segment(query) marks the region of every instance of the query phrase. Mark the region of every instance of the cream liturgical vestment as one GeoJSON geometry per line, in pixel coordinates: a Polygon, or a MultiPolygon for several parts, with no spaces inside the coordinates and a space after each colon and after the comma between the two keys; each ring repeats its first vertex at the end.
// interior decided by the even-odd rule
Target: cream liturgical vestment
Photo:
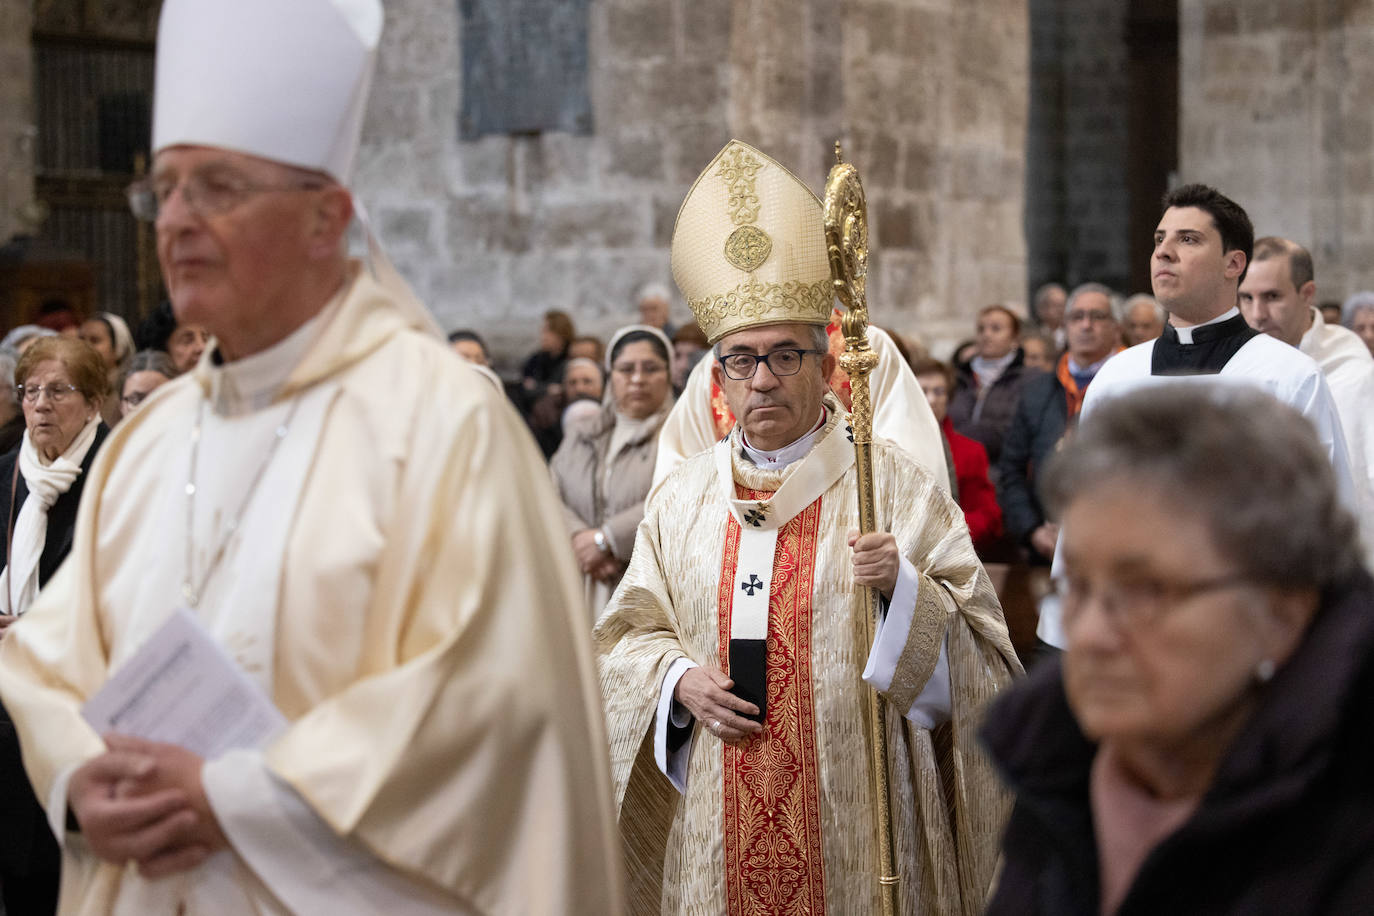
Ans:
{"type": "Polygon", "coordinates": [[[603,722],[578,579],[556,520],[559,508],[533,444],[502,396],[432,336],[427,314],[391,295],[355,264],[343,290],[315,319],[269,351],[220,367],[209,353],[193,373],[169,384],[115,430],[92,471],[69,560],[0,645],[0,695],[20,731],[26,768],[63,847],[62,914],[475,913],[619,913],[621,890],[603,722]],[[204,790],[231,846],[190,872],[153,882],[95,857],[79,833],[65,830],[67,783],[76,767],[104,750],[79,709],[183,600],[189,520],[191,580],[202,594],[194,614],[283,713],[289,725],[263,749],[237,749],[203,766],[204,790]],[[187,491],[193,452],[198,464],[190,519],[187,491]],[[221,543],[223,559],[200,588],[221,543]]]}
{"type": "Polygon", "coordinates": [[[959,508],[907,453],[882,439],[873,445],[877,527],[894,534],[905,561],[891,607],[873,648],[865,643],[846,532],[858,528],[854,453],[843,408],[829,395],[827,418],[806,455],[780,470],[765,470],[745,458],[740,431],[680,465],[650,497],[628,571],[594,631],[609,722],[616,801],[631,883],[632,912],[673,914],[880,913],[875,818],[865,734],[864,677],[877,682],[887,696],[892,802],[904,913],[978,913],[992,880],[1006,800],[975,742],[974,729],[985,702],[1019,670],[995,594],[975,555],[959,508]],[[764,732],[735,748],[686,715],[691,731],[683,771],[665,776],[660,695],[666,679],[688,662],[730,670],[733,643],[766,636],[764,732]],[[947,682],[945,722],[923,727],[918,696],[938,678],[947,682]]]}

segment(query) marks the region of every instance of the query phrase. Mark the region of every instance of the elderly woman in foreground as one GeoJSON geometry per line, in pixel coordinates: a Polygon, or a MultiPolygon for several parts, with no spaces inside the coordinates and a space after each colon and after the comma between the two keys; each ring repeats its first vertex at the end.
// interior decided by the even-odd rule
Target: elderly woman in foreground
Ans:
{"type": "MultiPolygon", "coordinates": [[[[0,574],[0,638],[18,615],[24,613],[70,551],[84,479],[108,430],[101,420],[101,407],[108,393],[107,364],[96,350],[80,340],[57,336],[38,339],[19,360],[15,371],[16,391],[27,426],[18,447],[0,458],[0,507],[6,527],[3,570],[0,574]]],[[[23,774],[18,740],[8,714],[0,709],[0,830],[0,884],[5,912],[12,914],[48,914],[56,910],[59,864],[58,849],[42,810],[23,774]]]]}
{"type": "Polygon", "coordinates": [[[991,707],[984,739],[1017,798],[1004,841],[1004,867],[989,913],[1368,913],[1374,884],[1374,804],[1368,785],[1374,765],[1374,584],[1361,566],[1356,524],[1339,501],[1333,472],[1310,427],[1298,414],[1257,391],[1184,385],[1152,389],[1105,404],[1088,420],[1048,473],[1047,494],[1063,520],[1064,568],[1059,584],[1069,647],[1062,658],[1043,665],[991,707]]]}
{"type": "Polygon", "coordinates": [[[643,515],[657,453],[657,436],[673,402],[671,387],[672,345],[662,330],[644,325],[631,325],[615,332],[608,349],[609,396],[600,412],[583,423],[570,425],[550,466],[562,503],[573,550],[584,575],[588,605],[594,618],[599,615],[621,577],[633,550],[636,531],[643,515]]]}

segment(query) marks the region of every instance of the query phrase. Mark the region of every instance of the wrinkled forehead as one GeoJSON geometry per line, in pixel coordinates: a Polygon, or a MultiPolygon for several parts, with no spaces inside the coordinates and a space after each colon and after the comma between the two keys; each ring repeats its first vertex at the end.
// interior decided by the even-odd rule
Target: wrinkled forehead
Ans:
{"type": "Polygon", "coordinates": [[[302,177],[330,182],[327,176],[294,166],[228,148],[205,146],[178,145],[165,148],[157,152],[154,158],[152,172],[154,179],[175,178],[193,174],[216,173],[238,174],[261,181],[283,182],[302,177]]]}

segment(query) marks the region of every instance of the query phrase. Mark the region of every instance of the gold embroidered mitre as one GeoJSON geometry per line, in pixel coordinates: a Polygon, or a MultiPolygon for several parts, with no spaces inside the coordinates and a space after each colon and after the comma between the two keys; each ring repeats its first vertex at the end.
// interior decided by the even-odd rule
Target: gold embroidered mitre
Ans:
{"type": "Polygon", "coordinates": [[[776,161],[745,143],[732,139],[698,177],[679,210],[671,245],[671,261],[674,278],[703,332],[712,345],[728,334],[747,328],[780,323],[828,324],[833,296],[824,232],[822,203],[804,183],[776,161]]]}

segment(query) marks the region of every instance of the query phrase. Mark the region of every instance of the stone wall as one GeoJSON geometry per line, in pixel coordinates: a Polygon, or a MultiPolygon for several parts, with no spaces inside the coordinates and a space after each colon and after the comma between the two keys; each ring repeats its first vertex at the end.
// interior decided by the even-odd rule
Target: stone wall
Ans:
{"type": "Polygon", "coordinates": [[[0,0],[0,245],[27,226],[22,215],[32,207],[34,162],[33,153],[34,132],[31,93],[30,0],[0,0]]]}
{"type": "Polygon", "coordinates": [[[1315,0],[1311,3],[1261,2],[1238,4],[1216,0],[1181,0],[1181,180],[1211,183],[1246,207],[1259,235],[1283,235],[1309,246],[1315,259],[1319,299],[1342,298],[1355,290],[1374,288],[1374,117],[1369,105],[1368,87],[1374,84],[1374,0],[1315,0]]]}
{"type": "MultiPolygon", "coordinates": [[[[865,178],[876,250],[870,287],[876,322],[944,345],[965,333],[978,306],[1023,297],[1026,280],[1022,209],[1028,33],[1025,0],[851,0],[593,0],[590,39],[593,132],[589,137],[554,133],[458,140],[457,115],[460,97],[459,24],[452,4],[394,0],[386,5],[387,28],[355,184],[392,256],[446,328],[481,327],[507,365],[532,346],[541,313],[554,306],[570,310],[580,328],[603,336],[633,316],[633,292],[646,281],[670,282],[668,244],[678,206],[697,173],[732,135],[758,145],[821,191],[837,136],[865,178]]],[[[674,321],[690,320],[684,304],[677,303],[674,321]]]]}

